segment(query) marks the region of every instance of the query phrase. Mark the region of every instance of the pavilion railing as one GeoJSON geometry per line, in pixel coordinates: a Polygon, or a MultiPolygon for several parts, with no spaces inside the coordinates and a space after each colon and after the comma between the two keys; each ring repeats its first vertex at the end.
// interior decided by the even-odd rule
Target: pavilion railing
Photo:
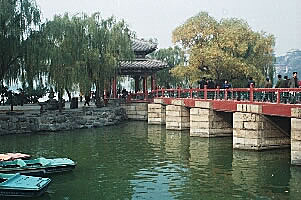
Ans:
{"type": "Polygon", "coordinates": [[[155,98],[184,98],[210,100],[218,100],[235,101],[258,102],[284,104],[301,104],[301,88],[254,88],[246,88],[214,89],[180,89],[182,88],[174,89],[159,89],[153,90],[147,95],[144,93],[131,94],[128,100],[149,100],[155,98]]]}

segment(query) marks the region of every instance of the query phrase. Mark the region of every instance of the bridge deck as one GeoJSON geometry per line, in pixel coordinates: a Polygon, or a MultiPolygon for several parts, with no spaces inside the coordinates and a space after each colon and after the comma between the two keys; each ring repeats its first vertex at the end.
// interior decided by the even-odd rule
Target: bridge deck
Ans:
{"type": "Polygon", "coordinates": [[[154,90],[148,94],[147,98],[141,93],[135,94],[131,94],[129,98],[130,101],[136,101],[147,100],[151,102],[154,98],[162,98],[165,104],[171,104],[172,99],[180,99],[184,100],[185,106],[190,107],[195,107],[195,101],[207,101],[212,102],[213,109],[220,111],[224,111],[233,112],[237,111],[237,104],[253,104],[262,105],[262,113],[268,115],[287,117],[291,117],[291,108],[301,108],[301,88],[242,88],[220,89],[182,89],[162,89],[154,90]]]}

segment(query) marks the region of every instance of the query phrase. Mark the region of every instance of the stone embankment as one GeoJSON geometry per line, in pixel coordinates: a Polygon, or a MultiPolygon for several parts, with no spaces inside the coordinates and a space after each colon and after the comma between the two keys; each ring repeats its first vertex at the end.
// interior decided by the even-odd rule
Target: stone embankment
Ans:
{"type": "Polygon", "coordinates": [[[0,135],[17,134],[32,133],[36,132],[49,131],[59,131],[76,129],[91,128],[95,128],[109,125],[113,125],[123,121],[127,119],[127,117],[125,109],[120,107],[106,107],[102,108],[88,107],[83,107],[83,108],[72,110],[64,110],[60,113],[59,111],[49,111],[41,113],[37,110],[21,112],[20,111],[13,113],[6,113],[4,112],[0,113],[0,135]]]}

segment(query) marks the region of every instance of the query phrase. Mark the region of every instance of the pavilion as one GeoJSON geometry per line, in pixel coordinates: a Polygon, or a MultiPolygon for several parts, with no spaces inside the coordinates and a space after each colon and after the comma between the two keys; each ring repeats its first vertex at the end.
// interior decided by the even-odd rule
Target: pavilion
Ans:
{"type": "MultiPolygon", "coordinates": [[[[151,53],[157,49],[157,44],[142,40],[134,39],[132,42],[132,47],[135,55],[135,59],[128,61],[125,60],[121,61],[117,71],[117,76],[129,76],[135,80],[135,94],[142,89],[144,95],[144,99],[147,99],[148,95],[147,85],[147,81],[148,77],[151,77],[151,90],[156,89],[156,72],[165,69],[169,67],[167,63],[165,62],[153,59],[147,58],[147,54],[151,53]],[[140,88],[140,83],[141,79],[143,81],[142,88],[140,88]]],[[[113,97],[116,98],[117,96],[116,88],[117,84],[116,78],[113,82],[113,97]]]]}

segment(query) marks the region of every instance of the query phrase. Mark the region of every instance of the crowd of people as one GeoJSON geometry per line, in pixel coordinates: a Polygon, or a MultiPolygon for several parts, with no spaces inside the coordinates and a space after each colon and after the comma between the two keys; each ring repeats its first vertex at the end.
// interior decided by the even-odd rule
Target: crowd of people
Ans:
{"type": "MultiPolygon", "coordinates": [[[[293,74],[291,78],[289,80],[288,76],[284,76],[284,80],[282,77],[282,75],[278,75],[278,79],[276,84],[275,84],[274,88],[301,88],[301,81],[299,81],[297,75],[298,74],[297,72],[293,72],[293,74]]],[[[219,81],[214,81],[210,78],[203,77],[199,82],[198,80],[199,87],[200,89],[204,89],[206,85],[207,89],[213,89],[217,88],[224,89],[232,88],[232,84],[230,84],[228,80],[225,80],[221,82],[219,81]]],[[[248,79],[245,87],[247,88],[254,87],[256,86],[255,81],[254,82],[253,77],[249,77],[248,79]]],[[[273,88],[273,84],[269,78],[266,78],[264,85],[264,88],[273,88]]]]}
{"type": "Polygon", "coordinates": [[[278,77],[277,84],[276,82],[275,88],[297,88],[301,87],[300,81],[299,81],[297,76],[297,72],[293,72],[293,75],[289,80],[288,76],[284,76],[284,80],[282,77],[283,76],[279,74],[278,77]]]}
{"type": "Polygon", "coordinates": [[[207,87],[207,89],[214,89],[218,87],[222,89],[225,89],[232,88],[232,86],[227,80],[221,81],[223,82],[217,81],[212,81],[214,80],[211,78],[206,79],[208,78],[204,77],[203,77],[202,80],[201,80],[198,82],[199,86],[200,89],[204,89],[206,85],[207,87]]]}
{"type": "MultiPolygon", "coordinates": [[[[219,81],[215,81],[211,78],[209,78],[203,77],[198,83],[200,89],[204,89],[205,87],[208,89],[214,89],[218,88],[223,89],[227,89],[232,88],[232,84],[227,80],[219,81]]],[[[297,76],[298,72],[293,72],[293,74],[291,78],[289,80],[288,76],[284,76],[284,79],[279,73],[277,82],[274,87],[275,88],[301,88],[301,81],[299,81],[297,76]]],[[[94,94],[93,92],[85,95],[80,94],[80,98],[81,102],[84,95],[85,99],[85,104],[83,105],[87,105],[89,106],[90,101],[95,99],[95,92],[94,94]]],[[[122,89],[118,88],[117,93],[118,98],[122,98],[125,99],[129,94],[129,93],[126,89],[122,89]]],[[[245,87],[247,88],[254,87],[257,85],[256,84],[252,77],[249,77],[247,81],[245,87]]],[[[264,88],[273,88],[273,84],[269,78],[266,78],[264,86],[264,88]]],[[[165,87],[162,87],[158,86],[157,89],[162,89],[165,87]]],[[[169,86],[165,89],[171,89],[173,88],[168,85],[169,86]]],[[[180,84],[179,86],[178,84],[177,88],[181,88],[180,84]]],[[[110,95],[109,93],[108,96],[110,95]]]]}

